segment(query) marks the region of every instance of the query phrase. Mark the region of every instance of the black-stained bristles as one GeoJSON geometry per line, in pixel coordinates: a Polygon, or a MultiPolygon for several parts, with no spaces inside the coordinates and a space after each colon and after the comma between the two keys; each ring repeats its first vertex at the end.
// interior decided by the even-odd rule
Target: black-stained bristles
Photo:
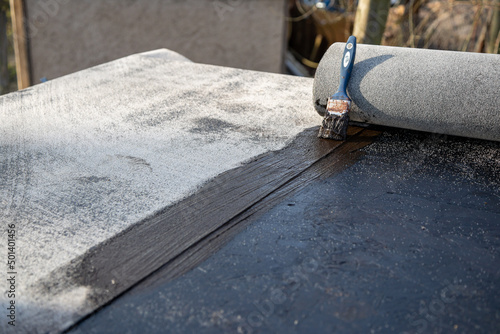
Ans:
{"type": "Polygon", "coordinates": [[[348,113],[344,113],[340,115],[331,114],[327,112],[322,122],[319,132],[318,137],[328,139],[341,140],[345,140],[347,135],[347,130],[349,121],[349,117],[348,113]]]}

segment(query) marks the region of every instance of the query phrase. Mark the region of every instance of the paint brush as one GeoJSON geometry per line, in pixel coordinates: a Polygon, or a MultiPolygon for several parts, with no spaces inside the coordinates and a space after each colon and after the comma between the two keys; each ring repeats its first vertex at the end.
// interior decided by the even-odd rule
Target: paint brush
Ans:
{"type": "Polygon", "coordinates": [[[321,125],[319,132],[318,137],[323,138],[339,140],[346,140],[347,130],[349,119],[349,114],[351,103],[346,90],[351,74],[355,58],[356,48],[356,37],[350,36],[345,46],[344,53],[342,59],[340,74],[340,84],[337,92],[328,99],[327,110],[321,125]]]}

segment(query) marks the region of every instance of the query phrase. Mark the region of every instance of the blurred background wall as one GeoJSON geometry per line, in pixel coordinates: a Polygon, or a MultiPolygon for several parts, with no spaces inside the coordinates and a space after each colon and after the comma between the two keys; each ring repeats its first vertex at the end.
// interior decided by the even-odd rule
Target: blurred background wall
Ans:
{"type": "Polygon", "coordinates": [[[33,83],[51,79],[99,64],[132,54],[160,48],[167,48],[180,53],[195,62],[271,72],[282,72],[285,46],[285,20],[286,0],[130,0],[24,0],[24,13],[26,17],[31,81],[33,83]]]}
{"type": "Polygon", "coordinates": [[[460,51],[499,53],[500,0],[0,0],[0,94],[8,92],[135,53],[161,48],[168,48],[182,54],[196,62],[256,70],[306,76],[313,76],[319,60],[331,44],[345,40],[353,33],[360,43],[460,51]]]}

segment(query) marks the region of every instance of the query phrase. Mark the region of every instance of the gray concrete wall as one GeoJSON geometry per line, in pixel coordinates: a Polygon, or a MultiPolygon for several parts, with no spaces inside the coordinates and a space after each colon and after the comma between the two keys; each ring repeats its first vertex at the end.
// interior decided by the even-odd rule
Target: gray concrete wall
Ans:
{"type": "Polygon", "coordinates": [[[195,62],[278,73],[281,72],[285,40],[285,0],[138,0],[25,0],[30,37],[29,41],[32,69],[32,81],[35,85],[43,78],[51,79],[135,53],[161,48],[167,48],[180,53],[195,62]]]}

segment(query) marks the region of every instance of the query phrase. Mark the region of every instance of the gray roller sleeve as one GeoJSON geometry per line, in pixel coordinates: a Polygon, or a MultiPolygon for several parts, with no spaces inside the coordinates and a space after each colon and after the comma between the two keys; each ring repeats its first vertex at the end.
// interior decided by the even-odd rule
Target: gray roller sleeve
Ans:
{"type": "MultiPolygon", "coordinates": [[[[353,102],[350,116],[353,121],[453,135],[500,141],[500,55],[497,55],[366,45],[358,44],[356,59],[348,88],[348,93],[353,102]]],[[[314,81],[313,96],[315,108],[320,115],[324,115],[328,98],[338,89],[340,64],[344,48],[344,43],[335,43],[328,50],[319,64],[314,81]]]]}

